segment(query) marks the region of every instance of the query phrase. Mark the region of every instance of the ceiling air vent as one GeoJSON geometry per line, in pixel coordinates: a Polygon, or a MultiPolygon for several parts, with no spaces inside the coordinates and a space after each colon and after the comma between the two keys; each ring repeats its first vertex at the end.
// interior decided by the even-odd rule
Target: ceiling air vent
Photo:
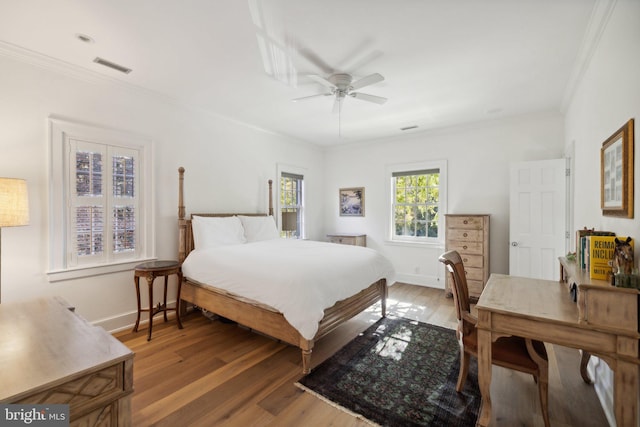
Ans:
{"type": "Polygon", "coordinates": [[[128,74],[133,70],[131,69],[123,66],[104,59],[99,57],[94,58],[94,62],[105,66],[121,72],[127,74],[128,74]]]}

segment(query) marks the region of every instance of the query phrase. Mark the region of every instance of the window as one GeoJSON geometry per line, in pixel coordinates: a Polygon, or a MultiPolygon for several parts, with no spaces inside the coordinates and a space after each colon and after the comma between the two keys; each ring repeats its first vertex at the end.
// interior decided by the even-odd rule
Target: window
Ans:
{"type": "Polygon", "coordinates": [[[395,167],[390,169],[391,189],[391,195],[390,232],[392,241],[400,241],[422,243],[431,242],[435,243],[442,240],[442,212],[444,212],[446,196],[446,165],[443,161],[436,163],[426,163],[395,167]]]}
{"type": "Polygon", "coordinates": [[[133,135],[51,119],[51,157],[52,165],[51,218],[50,231],[52,244],[49,280],[58,280],[127,269],[134,263],[150,258],[153,252],[153,241],[151,237],[151,181],[149,173],[149,141],[133,135]]]}
{"type": "Polygon", "coordinates": [[[139,231],[137,227],[140,204],[137,188],[139,179],[139,150],[85,141],[70,139],[68,143],[69,149],[69,196],[66,220],[69,232],[68,240],[69,252],[68,266],[88,264],[102,264],[122,258],[136,258],[139,251],[139,231]]]}
{"type": "Polygon", "coordinates": [[[281,172],[280,177],[280,201],[281,223],[281,236],[289,238],[302,238],[303,234],[303,187],[304,179],[302,175],[285,172],[281,172]]]}

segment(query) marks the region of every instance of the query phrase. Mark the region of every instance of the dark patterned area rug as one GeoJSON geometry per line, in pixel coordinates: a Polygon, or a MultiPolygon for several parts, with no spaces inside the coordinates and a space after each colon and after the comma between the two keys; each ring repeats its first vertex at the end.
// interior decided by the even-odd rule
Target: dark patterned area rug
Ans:
{"type": "Polygon", "coordinates": [[[454,330],[401,318],[383,318],[377,322],[302,379],[296,385],[317,395],[332,404],[381,426],[475,426],[481,400],[477,382],[477,362],[473,357],[464,389],[460,394],[455,391],[459,367],[459,350],[454,330]]]}

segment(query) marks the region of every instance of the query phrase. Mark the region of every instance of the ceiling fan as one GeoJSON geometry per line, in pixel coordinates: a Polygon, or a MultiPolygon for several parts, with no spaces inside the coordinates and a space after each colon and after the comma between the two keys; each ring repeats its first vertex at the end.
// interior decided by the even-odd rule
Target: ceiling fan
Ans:
{"type": "Polygon", "coordinates": [[[333,112],[340,112],[342,107],[342,103],[347,96],[361,100],[380,104],[384,104],[387,100],[387,98],[354,91],[361,88],[383,81],[384,77],[377,73],[372,74],[362,78],[354,82],[352,75],[345,73],[334,73],[325,78],[314,74],[308,75],[309,78],[326,87],[329,91],[324,93],[297,98],[292,100],[294,102],[311,99],[316,97],[333,96],[335,97],[333,108],[333,112]]]}

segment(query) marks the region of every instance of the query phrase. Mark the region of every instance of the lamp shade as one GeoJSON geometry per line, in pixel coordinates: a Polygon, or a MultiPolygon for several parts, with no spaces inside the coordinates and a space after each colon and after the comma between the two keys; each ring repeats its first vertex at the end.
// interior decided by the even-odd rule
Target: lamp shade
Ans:
{"type": "Polygon", "coordinates": [[[295,211],[292,211],[288,212],[282,212],[282,230],[285,231],[296,231],[297,229],[297,212],[295,211]]]}
{"type": "Polygon", "coordinates": [[[25,180],[12,178],[0,178],[0,227],[17,226],[28,225],[29,221],[28,197],[27,188],[27,184],[25,180]]]}

